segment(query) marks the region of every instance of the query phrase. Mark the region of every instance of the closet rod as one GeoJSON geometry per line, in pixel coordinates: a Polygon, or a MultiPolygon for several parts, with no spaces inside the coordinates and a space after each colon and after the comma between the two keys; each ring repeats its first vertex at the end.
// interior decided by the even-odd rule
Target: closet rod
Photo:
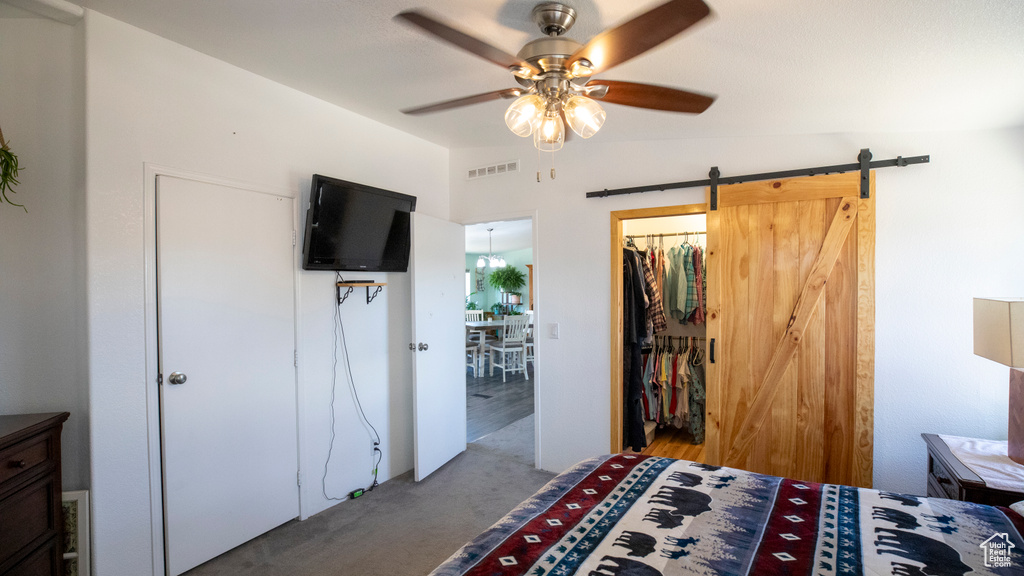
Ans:
{"type": "MultiPolygon", "coordinates": [[[[707,179],[616,189],[591,192],[586,193],[586,198],[601,198],[618,195],[675,189],[712,186],[712,210],[716,209],[717,186],[737,183],[785,178],[862,171],[862,180],[866,180],[866,170],[887,167],[904,167],[911,164],[930,163],[930,155],[907,157],[898,156],[894,159],[874,161],[867,161],[871,158],[869,149],[863,149],[858,157],[858,163],[844,164],[746,175],[722,177],[717,167],[713,167],[707,179]]],[[[865,191],[861,190],[864,198],[865,191]]],[[[866,187],[862,182],[862,188],[866,187]]]]}
{"type": "Polygon", "coordinates": [[[665,233],[653,234],[644,234],[626,235],[625,238],[629,238],[633,239],[638,238],[651,237],[651,236],[660,238],[672,236],[690,235],[701,234],[707,234],[707,231],[690,231],[688,232],[665,233]]]}

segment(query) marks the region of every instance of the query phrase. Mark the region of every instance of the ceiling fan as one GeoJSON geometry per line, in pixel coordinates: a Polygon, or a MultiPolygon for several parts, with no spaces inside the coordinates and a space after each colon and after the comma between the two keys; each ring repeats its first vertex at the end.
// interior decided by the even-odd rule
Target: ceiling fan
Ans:
{"type": "Polygon", "coordinates": [[[575,22],[577,14],[572,7],[556,2],[542,2],[532,10],[532,18],[546,36],[529,42],[514,56],[466,33],[419,9],[404,11],[397,18],[451,44],[508,69],[520,86],[441,102],[401,111],[407,114],[425,114],[498,99],[515,99],[504,115],[511,132],[523,137],[533,136],[535,146],[542,151],[555,151],[561,148],[566,137],[565,122],[580,137],[589,138],[601,128],[607,115],[597,101],[650,109],[697,114],[707,109],[715,99],[711,96],[655,85],[609,80],[596,80],[593,76],[640,55],[679,34],[710,14],[710,8],[701,0],[670,0],[618,26],[602,32],[584,44],[564,36],[575,22]]]}

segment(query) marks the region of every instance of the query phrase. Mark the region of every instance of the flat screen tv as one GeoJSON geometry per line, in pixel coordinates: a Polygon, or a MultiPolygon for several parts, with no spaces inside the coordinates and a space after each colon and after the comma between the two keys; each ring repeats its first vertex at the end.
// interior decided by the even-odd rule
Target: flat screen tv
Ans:
{"type": "Polygon", "coordinates": [[[313,175],[309,206],[306,217],[303,251],[303,269],[312,270],[404,272],[408,270],[411,239],[410,222],[411,214],[415,209],[416,197],[320,175],[313,175]]]}

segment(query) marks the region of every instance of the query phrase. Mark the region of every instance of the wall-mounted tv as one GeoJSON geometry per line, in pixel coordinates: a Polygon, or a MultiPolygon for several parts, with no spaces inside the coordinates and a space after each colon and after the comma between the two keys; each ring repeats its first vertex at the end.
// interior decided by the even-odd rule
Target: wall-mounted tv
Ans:
{"type": "Polygon", "coordinates": [[[410,224],[411,212],[415,211],[416,197],[320,175],[314,175],[306,218],[303,248],[303,270],[363,271],[406,272],[408,267],[411,239],[410,224]]]}

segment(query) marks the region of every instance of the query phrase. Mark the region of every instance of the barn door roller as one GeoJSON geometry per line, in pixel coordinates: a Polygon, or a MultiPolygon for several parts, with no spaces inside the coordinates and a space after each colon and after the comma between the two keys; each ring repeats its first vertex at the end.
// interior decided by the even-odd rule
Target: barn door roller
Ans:
{"type": "Polygon", "coordinates": [[[856,163],[816,167],[736,176],[722,177],[718,167],[712,167],[707,179],[671,183],[591,192],[586,193],[586,198],[601,198],[626,194],[696,187],[710,187],[710,210],[718,210],[718,186],[746,182],[859,171],[861,175],[861,185],[860,198],[869,198],[869,174],[872,169],[891,167],[904,167],[911,164],[930,163],[930,155],[906,157],[901,156],[887,160],[871,161],[872,155],[869,149],[865,148],[859,152],[856,163]]]}

